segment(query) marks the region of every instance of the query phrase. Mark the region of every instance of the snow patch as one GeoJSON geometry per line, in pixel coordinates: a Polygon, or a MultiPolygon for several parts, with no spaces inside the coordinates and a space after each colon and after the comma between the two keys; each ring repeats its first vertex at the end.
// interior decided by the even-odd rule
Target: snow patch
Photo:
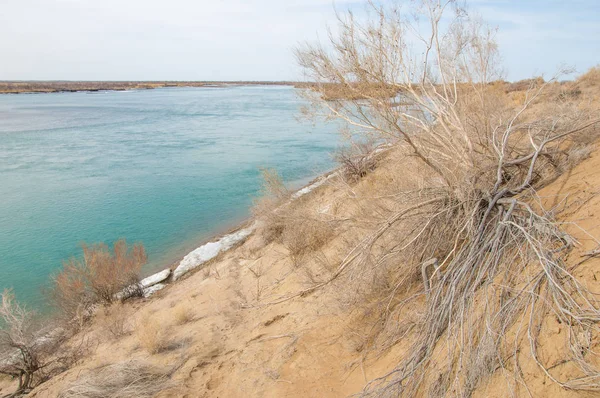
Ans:
{"type": "Polygon", "coordinates": [[[141,287],[145,289],[152,286],[164,281],[165,280],[169,277],[171,273],[171,269],[166,269],[162,271],[149,276],[141,280],[140,283],[141,287]]]}
{"type": "Polygon", "coordinates": [[[143,296],[146,298],[152,295],[158,291],[166,287],[166,284],[161,283],[157,283],[145,289],[144,288],[143,296]]]}
{"type": "Polygon", "coordinates": [[[191,252],[183,258],[173,273],[173,280],[177,280],[183,275],[193,269],[212,259],[222,252],[226,251],[236,244],[249,236],[255,230],[255,224],[249,227],[224,236],[220,239],[214,242],[210,242],[203,245],[191,252]]]}
{"type": "Polygon", "coordinates": [[[301,189],[294,193],[291,197],[292,199],[296,199],[312,191],[322,185],[327,181],[332,178],[338,174],[338,172],[334,172],[336,173],[332,173],[325,177],[301,189]]]}

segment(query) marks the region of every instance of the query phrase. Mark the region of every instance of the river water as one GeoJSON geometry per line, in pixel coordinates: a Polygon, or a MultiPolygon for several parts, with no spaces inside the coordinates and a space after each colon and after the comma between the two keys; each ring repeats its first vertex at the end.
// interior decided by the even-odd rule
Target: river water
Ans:
{"type": "Polygon", "coordinates": [[[13,287],[19,299],[34,307],[44,307],[43,289],[64,259],[81,254],[80,243],[112,242],[120,238],[145,244],[149,257],[146,273],[168,265],[214,234],[245,218],[260,187],[260,167],[276,168],[286,182],[297,185],[332,167],[331,152],[340,144],[334,125],[304,123],[297,120],[303,101],[292,87],[239,86],[220,88],[173,88],[119,92],[0,95],[0,289],[13,287]]]}

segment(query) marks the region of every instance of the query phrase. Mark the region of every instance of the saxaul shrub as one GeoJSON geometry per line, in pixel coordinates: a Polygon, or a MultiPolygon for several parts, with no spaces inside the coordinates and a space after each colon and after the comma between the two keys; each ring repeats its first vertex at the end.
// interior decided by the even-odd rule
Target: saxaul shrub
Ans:
{"type": "MultiPolygon", "coordinates": [[[[364,396],[419,396],[430,368],[444,376],[435,397],[456,394],[469,396],[479,381],[504,364],[503,354],[519,350],[504,341],[506,332],[526,310],[533,314],[526,330],[532,349],[530,353],[542,372],[549,376],[549,366],[538,357],[536,336],[548,311],[569,328],[568,336],[577,336],[580,330],[588,331],[600,324],[600,302],[573,274],[564,262],[574,243],[560,228],[552,213],[529,204],[537,199],[537,190],[558,174],[581,134],[592,134],[600,120],[587,106],[562,100],[549,103],[546,88],[558,82],[558,75],[548,80],[534,79],[510,85],[504,93],[489,84],[502,78],[495,32],[469,13],[460,1],[422,0],[390,3],[370,1],[365,18],[356,18],[354,13],[338,14],[338,27],[327,45],[305,45],[296,51],[298,62],[313,85],[305,93],[317,115],[340,120],[354,134],[390,141],[406,154],[406,162],[416,162],[422,170],[417,188],[390,196],[395,202],[385,220],[348,253],[331,278],[347,275],[351,278],[367,274],[376,275],[382,264],[393,258],[398,270],[387,292],[380,323],[388,323],[394,296],[404,290],[402,275],[422,269],[425,304],[415,342],[391,373],[368,384],[364,396]],[[448,361],[439,361],[433,352],[442,340],[461,342],[448,348],[448,361]],[[397,95],[387,97],[361,89],[374,86],[391,88],[397,95]],[[330,85],[338,85],[343,96],[323,100],[330,85]],[[462,373],[475,363],[479,371],[463,378],[462,373]],[[485,313],[478,312],[480,302],[485,302],[485,313]],[[536,273],[524,272],[527,267],[535,267],[536,273]]],[[[591,359],[591,349],[572,357],[584,377],[552,379],[564,388],[585,390],[600,388],[600,368],[591,359]]],[[[564,340],[568,352],[581,352],[577,338],[564,340]]],[[[581,80],[592,86],[598,72],[593,70],[581,80]]],[[[302,295],[332,282],[326,281],[303,291],[302,295]]],[[[407,301],[398,300],[397,312],[420,294],[407,301]]],[[[570,157],[574,161],[586,154],[575,152],[570,157]]],[[[518,357],[512,367],[519,368],[518,357]]]]}

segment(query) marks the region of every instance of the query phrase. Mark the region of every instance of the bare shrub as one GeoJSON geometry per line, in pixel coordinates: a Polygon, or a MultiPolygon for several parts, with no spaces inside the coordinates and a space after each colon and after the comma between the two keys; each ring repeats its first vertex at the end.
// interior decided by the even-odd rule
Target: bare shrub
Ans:
{"type": "Polygon", "coordinates": [[[374,151],[375,147],[373,140],[366,140],[364,141],[352,141],[349,146],[340,148],[334,155],[334,159],[341,165],[345,178],[353,182],[355,182],[359,180],[375,169],[376,165],[376,159],[374,151]]]}
{"type": "Polygon", "coordinates": [[[15,396],[26,393],[36,386],[44,382],[54,375],[64,371],[80,358],[81,347],[68,347],[63,345],[65,337],[62,329],[43,324],[38,321],[34,312],[28,310],[17,302],[11,290],[6,290],[1,294],[0,313],[0,375],[7,375],[19,381],[15,396]]]}
{"type": "Polygon", "coordinates": [[[266,221],[260,230],[261,235],[266,244],[270,243],[279,239],[283,233],[285,229],[285,219],[277,214],[272,214],[265,217],[265,221],[266,221]]]}
{"type": "Polygon", "coordinates": [[[50,293],[53,302],[68,320],[87,313],[92,305],[98,303],[110,304],[118,298],[117,294],[127,288],[138,286],[140,272],[142,265],[146,263],[147,257],[143,245],[136,244],[129,248],[125,240],[120,240],[114,243],[112,253],[107,245],[102,243],[89,246],[83,244],[83,259],[72,258],[64,263],[61,271],[53,277],[53,287],[50,293]]]}
{"type": "Polygon", "coordinates": [[[42,353],[39,340],[36,334],[37,330],[34,324],[34,314],[17,303],[11,290],[5,290],[2,295],[2,300],[0,310],[0,315],[3,324],[0,330],[0,373],[18,379],[17,393],[27,392],[40,381],[35,379],[43,365],[42,353]]]}
{"type": "Polygon", "coordinates": [[[137,326],[136,331],[136,336],[141,347],[150,354],[156,354],[162,351],[168,347],[169,341],[165,323],[156,317],[148,314],[137,326]]]}
{"type": "Polygon", "coordinates": [[[162,391],[172,386],[170,379],[172,369],[157,367],[144,362],[132,360],[125,362],[97,367],[83,374],[60,393],[59,398],[103,398],[107,397],[114,398],[127,398],[131,397],[150,398],[155,396],[162,391]]]}
{"type": "Polygon", "coordinates": [[[291,194],[276,171],[272,169],[261,169],[262,180],[263,180],[260,194],[262,195],[254,201],[252,212],[256,217],[260,217],[262,221],[262,225],[259,232],[265,243],[268,244],[278,239],[281,235],[283,231],[285,222],[279,208],[281,206],[290,199],[291,194]]]}
{"type": "MultiPolygon", "coordinates": [[[[536,190],[560,173],[576,134],[588,133],[599,121],[587,108],[562,100],[540,106],[541,99],[549,101],[557,96],[544,97],[545,89],[557,82],[557,76],[547,81],[536,79],[508,89],[519,90],[522,96],[511,98],[489,82],[501,80],[494,32],[460,6],[458,1],[421,0],[405,4],[370,2],[367,20],[355,19],[352,13],[339,16],[339,27],[328,46],[306,45],[297,51],[298,61],[314,85],[304,93],[317,110],[342,121],[356,133],[388,140],[424,167],[419,184],[414,190],[398,192],[385,220],[347,254],[330,279],[274,303],[324,287],[340,276],[377,275],[382,264],[402,264],[382,285],[381,324],[389,324],[392,316],[423,297],[425,306],[412,347],[392,372],[368,384],[364,396],[414,396],[423,391],[429,368],[448,376],[434,387],[439,397],[459,392],[468,396],[478,383],[493,370],[506,365],[506,356],[520,349],[503,338],[519,316],[530,318],[525,333],[538,368],[553,381],[567,389],[600,389],[600,372],[589,359],[592,355],[573,355],[583,377],[562,380],[538,357],[538,333],[545,315],[550,311],[568,328],[569,337],[596,328],[600,318],[600,305],[592,293],[574,277],[564,262],[574,243],[561,229],[552,212],[529,203],[539,203],[536,190]],[[407,280],[401,275],[419,275],[423,263],[435,259],[433,271],[423,273],[423,287],[411,299],[398,299],[407,280]],[[390,98],[359,91],[365,85],[391,87],[399,94],[390,98]],[[349,94],[343,98],[323,100],[327,84],[341,85],[349,94]],[[464,377],[463,370],[476,363],[480,368],[464,377]],[[461,343],[443,346],[438,343],[443,339],[461,343]],[[433,354],[442,351],[441,357],[453,359],[446,362],[433,354]]],[[[575,341],[567,338],[564,346],[572,353],[582,353],[575,341]]],[[[302,247],[295,239],[287,239],[290,251],[300,253],[302,247]]],[[[511,357],[517,370],[519,357],[511,357]]]]}
{"type": "MultiPolygon", "coordinates": [[[[259,232],[266,244],[277,241],[287,248],[294,264],[298,265],[306,255],[320,249],[325,242],[331,237],[333,230],[329,224],[314,218],[314,216],[307,214],[303,197],[293,199],[281,179],[274,170],[263,169],[262,173],[264,181],[262,191],[263,197],[256,201],[252,212],[262,221],[259,232]]],[[[260,284],[258,276],[256,283],[260,284]]],[[[257,297],[261,295],[257,292],[257,297]]]]}

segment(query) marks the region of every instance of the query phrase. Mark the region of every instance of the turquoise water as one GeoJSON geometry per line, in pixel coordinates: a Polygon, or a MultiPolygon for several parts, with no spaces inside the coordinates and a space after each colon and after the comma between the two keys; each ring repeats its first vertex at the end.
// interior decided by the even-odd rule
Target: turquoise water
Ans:
{"type": "Polygon", "coordinates": [[[80,253],[80,242],[112,242],[122,237],[131,242],[143,242],[150,257],[146,273],[168,265],[212,235],[244,218],[260,186],[259,167],[275,167],[288,182],[305,180],[332,167],[333,163],[329,154],[339,143],[334,126],[305,124],[296,120],[302,101],[291,87],[247,87],[221,88],[179,88],[121,92],[0,95],[0,289],[13,287],[18,298],[34,306],[43,306],[44,300],[40,289],[47,284],[49,275],[60,267],[63,260],[80,253]]]}

